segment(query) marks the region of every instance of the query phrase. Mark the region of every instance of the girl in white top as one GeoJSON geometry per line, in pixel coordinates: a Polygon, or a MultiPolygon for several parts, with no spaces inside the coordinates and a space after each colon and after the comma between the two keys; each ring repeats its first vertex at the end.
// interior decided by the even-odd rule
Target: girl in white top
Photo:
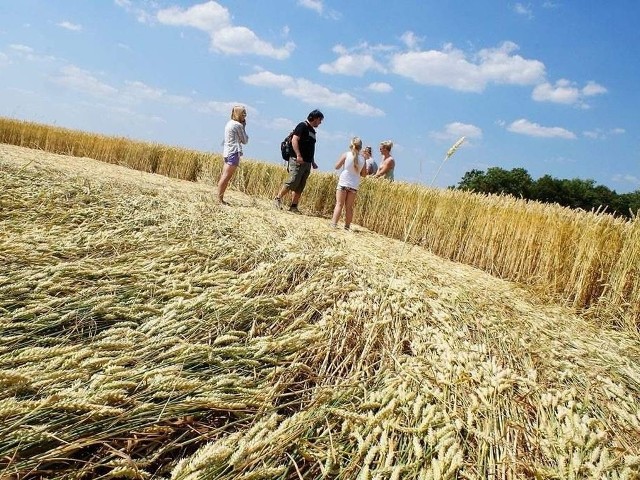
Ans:
{"type": "Polygon", "coordinates": [[[360,138],[354,137],[351,141],[350,150],[342,154],[339,158],[335,166],[336,170],[342,168],[338,181],[336,192],[336,203],[331,223],[332,227],[337,227],[337,223],[342,213],[343,207],[345,210],[345,229],[349,231],[353,215],[355,201],[361,178],[367,175],[366,163],[360,155],[362,147],[362,142],[360,138]]]}
{"type": "Polygon", "coordinates": [[[224,161],[221,176],[218,183],[218,199],[221,204],[229,205],[223,198],[227,187],[232,177],[240,162],[240,157],[243,153],[242,148],[242,144],[247,144],[249,138],[245,130],[247,113],[245,107],[240,105],[232,107],[231,118],[225,126],[224,135],[223,158],[224,161]]]}

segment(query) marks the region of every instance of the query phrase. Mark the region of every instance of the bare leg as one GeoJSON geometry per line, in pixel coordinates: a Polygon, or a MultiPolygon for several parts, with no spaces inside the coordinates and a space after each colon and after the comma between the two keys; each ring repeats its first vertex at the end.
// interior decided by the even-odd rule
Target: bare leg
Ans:
{"type": "Polygon", "coordinates": [[[221,203],[225,203],[223,197],[229,183],[232,178],[237,167],[236,165],[230,165],[225,162],[218,184],[218,199],[221,203]]]}
{"type": "Polygon", "coordinates": [[[282,198],[289,193],[289,190],[287,186],[283,186],[277,195],[277,198],[282,198]]]}
{"type": "Polygon", "coordinates": [[[349,228],[353,217],[354,208],[357,192],[347,191],[345,201],[345,228],[349,228]]]}
{"type": "Polygon", "coordinates": [[[343,206],[345,205],[345,199],[347,195],[347,190],[336,189],[336,203],[333,214],[332,220],[332,224],[336,225],[339,220],[342,213],[343,206]]]}

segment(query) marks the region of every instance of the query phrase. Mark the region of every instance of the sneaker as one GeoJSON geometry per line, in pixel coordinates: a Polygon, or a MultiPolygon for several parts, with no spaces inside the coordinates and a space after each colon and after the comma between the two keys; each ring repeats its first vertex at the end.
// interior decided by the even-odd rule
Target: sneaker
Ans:
{"type": "Polygon", "coordinates": [[[350,227],[349,225],[345,225],[344,228],[344,230],[349,231],[350,231],[350,227]]]}
{"type": "Polygon", "coordinates": [[[335,223],[330,223],[330,227],[335,229],[336,228],[339,226],[335,223]]]}
{"type": "Polygon", "coordinates": [[[301,214],[300,210],[296,207],[290,207],[289,211],[292,213],[297,214],[301,214]]]}
{"type": "Polygon", "coordinates": [[[282,208],[282,204],[281,199],[276,197],[273,201],[274,207],[279,210],[283,209],[282,208]]]}

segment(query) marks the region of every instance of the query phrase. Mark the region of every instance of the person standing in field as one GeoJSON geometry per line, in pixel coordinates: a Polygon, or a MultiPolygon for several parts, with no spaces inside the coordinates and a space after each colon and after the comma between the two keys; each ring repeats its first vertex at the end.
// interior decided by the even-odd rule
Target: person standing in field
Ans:
{"type": "Polygon", "coordinates": [[[375,178],[384,178],[392,182],[394,179],[395,159],[391,156],[391,150],[393,146],[393,142],[388,140],[380,143],[380,150],[382,157],[382,162],[377,171],[374,175],[375,178]]]}
{"type": "Polygon", "coordinates": [[[289,176],[276,196],[274,200],[274,204],[277,209],[282,209],[282,198],[291,191],[293,192],[293,198],[288,211],[299,214],[298,205],[303,191],[312,168],[317,169],[318,167],[314,160],[316,139],[316,130],[324,119],[324,115],[317,109],[309,113],[306,121],[299,123],[294,129],[291,143],[294,156],[289,159],[288,164],[289,176]]]}
{"type": "Polygon", "coordinates": [[[246,118],[247,114],[245,106],[237,105],[232,108],[231,115],[231,119],[226,123],[224,131],[223,162],[223,167],[218,184],[218,200],[221,205],[230,205],[224,199],[224,194],[240,162],[240,158],[243,154],[242,145],[248,143],[249,138],[246,132],[246,118]]]}
{"type": "Polygon", "coordinates": [[[372,156],[372,146],[366,146],[363,150],[363,156],[365,160],[366,164],[367,171],[367,175],[373,175],[377,172],[378,168],[378,164],[377,164],[372,156]]]}
{"type": "Polygon", "coordinates": [[[362,148],[362,143],[361,139],[357,137],[353,137],[350,144],[349,151],[342,154],[339,158],[335,166],[336,170],[342,168],[338,181],[336,192],[336,203],[333,214],[331,226],[336,228],[344,207],[345,215],[344,226],[345,230],[349,230],[353,216],[354,207],[358,188],[360,184],[361,178],[367,175],[366,161],[359,155],[362,148]]]}

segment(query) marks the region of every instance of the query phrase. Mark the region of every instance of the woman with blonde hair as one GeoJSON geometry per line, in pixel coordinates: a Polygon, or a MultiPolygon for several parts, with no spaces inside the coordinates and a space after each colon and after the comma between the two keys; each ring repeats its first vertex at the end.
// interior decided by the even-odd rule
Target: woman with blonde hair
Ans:
{"type": "Polygon", "coordinates": [[[360,156],[360,152],[362,148],[362,140],[358,137],[353,137],[351,141],[349,151],[342,154],[339,158],[335,166],[336,170],[342,168],[338,181],[336,192],[336,203],[333,214],[331,226],[335,228],[344,208],[345,212],[345,230],[349,230],[353,215],[355,200],[361,177],[367,176],[366,163],[360,156]]]}
{"type": "Polygon", "coordinates": [[[218,200],[220,204],[229,205],[224,199],[224,193],[238,166],[243,153],[242,144],[247,144],[249,139],[245,129],[247,112],[245,106],[237,105],[232,108],[231,114],[231,118],[225,126],[224,133],[223,160],[224,160],[223,167],[218,184],[218,200]]]}
{"type": "Polygon", "coordinates": [[[374,175],[375,178],[384,178],[390,181],[394,180],[395,159],[391,155],[391,150],[393,146],[393,142],[388,140],[380,143],[380,150],[382,157],[382,161],[377,171],[374,175]]]}

